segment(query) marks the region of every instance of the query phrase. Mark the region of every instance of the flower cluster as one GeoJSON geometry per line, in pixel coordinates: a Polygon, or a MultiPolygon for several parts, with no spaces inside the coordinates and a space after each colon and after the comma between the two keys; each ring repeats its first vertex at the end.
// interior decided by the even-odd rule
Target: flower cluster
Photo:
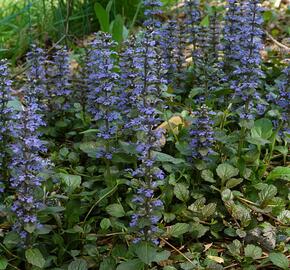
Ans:
{"type": "Polygon", "coordinates": [[[163,14],[161,13],[163,13],[161,9],[162,5],[162,2],[158,0],[144,0],[144,7],[145,9],[144,14],[146,18],[146,19],[143,24],[145,27],[160,28],[161,26],[160,18],[157,17],[163,14]]]}
{"type": "Polygon", "coordinates": [[[9,80],[9,76],[8,65],[6,60],[1,60],[0,63],[0,193],[4,192],[3,191],[9,176],[7,167],[8,163],[8,159],[7,146],[9,142],[10,132],[11,119],[12,115],[11,109],[8,107],[8,103],[11,99],[11,80],[9,80]]]}
{"type": "MultiPolygon", "coordinates": [[[[261,9],[259,5],[259,0],[253,0],[249,1],[243,1],[239,3],[234,3],[235,5],[239,5],[240,10],[240,14],[236,15],[240,23],[235,22],[235,32],[231,33],[233,37],[227,37],[228,41],[232,38],[234,47],[228,50],[236,54],[235,58],[237,59],[232,73],[233,77],[231,81],[231,87],[235,92],[234,97],[244,104],[240,109],[240,117],[243,119],[250,119],[254,117],[253,113],[252,113],[255,102],[260,99],[257,89],[260,83],[260,79],[263,75],[260,66],[261,62],[260,49],[262,48],[261,37],[263,33],[261,29],[262,20],[261,13],[261,9]]],[[[232,57],[232,54],[228,56],[232,57]]]]}
{"type": "Polygon", "coordinates": [[[166,82],[165,76],[166,72],[162,59],[158,54],[153,37],[154,33],[146,30],[140,42],[136,46],[134,55],[132,55],[133,59],[135,75],[131,76],[132,81],[130,85],[135,87],[131,89],[131,93],[129,96],[130,104],[132,104],[131,118],[125,126],[125,127],[137,132],[137,136],[138,140],[136,144],[136,149],[139,155],[140,165],[136,170],[132,171],[132,176],[138,178],[138,188],[134,201],[137,205],[136,213],[132,217],[131,226],[138,228],[139,232],[136,241],[143,239],[157,243],[156,235],[157,229],[156,225],[160,218],[156,213],[162,205],[161,201],[154,198],[154,191],[157,186],[157,180],[162,180],[165,174],[157,167],[156,160],[154,156],[154,149],[158,149],[160,139],[162,135],[160,131],[155,129],[160,120],[158,114],[158,106],[160,103],[160,98],[163,90],[162,87],[166,82]]]}
{"type": "Polygon", "coordinates": [[[40,109],[37,103],[37,99],[29,92],[33,89],[26,88],[25,107],[15,115],[13,126],[13,133],[14,141],[11,145],[13,156],[10,166],[11,172],[10,184],[12,188],[17,190],[12,208],[12,211],[17,215],[17,220],[14,225],[14,229],[18,232],[22,238],[26,238],[27,235],[26,226],[35,226],[38,224],[36,212],[41,206],[41,203],[35,194],[37,187],[41,186],[42,179],[38,174],[43,171],[48,164],[47,160],[41,157],[40,152],[45,152],[46,150],[44,143],[38,138],[40,137],[39,128],[44,125],[44,123],[40,114],[40,109]]]}
{"type": "Polygon", "coordinates": [[[204,159],[213,152],[212,148],[214,141],[213,120],[212,122],[211,116],[214,115],[214,112],[210,111],[206,105],[202,105],[198,110],[193,113],[193,121],[192,126],[190,132],[190,137],[191,139],[190,144],[192,151],[192,158],[197,159],[204,159]]]}
{"type": "Polygon", "coordinates": [[[117,123],[120,118],[120,108],[118,107],[120,102],[119,88],[117,86],[117,82],[120,77],[116,70],[116,52],[113,50],[116,45],[109,34],[103,33],[99,33],[95,40],[91,44],[91,49],[89,53],[89,62],[87,63],[89,72],[87,81],[89,89],[88,94],[88,100],[89,112],[93,115],[93,120],[97,122],[98,128],[97,137],[105,141],[105,147],[102,148],[97,155],[98,158],[104,158],[108,160],[112,158],[112,154],[114,150],[110,145],[110,141],[116,136],[118,129],[117,123]]]}
{"type": "Polygon", "coordinates": [[[39,48],[35,45],[32,45],[31,51],[27,53],[27,58],[28,70],[27,75],[28,83],[30,90],[30,92],[26,94],[34,96],[37,100],[37,102],[42,109],[45,109],[46,105],[45,104],[45,100],[46,100],[48,96],[47,81],[47,72],[45,64],[46,64],[46,60],[45,53],[43,49],[39,48]]]}
{"type": "Polygon", "coordinates": [[[49,85],[51,85],[48,95],[49,95],[50,111],[57,111],[62,110],[68,108],[69,104],[68,102],[71,94],[71,86],[69,80],[70,75],[69,62],[69,56],[67,51],[65,48],[58,46],[55,52],[52,57],[52,59],[49,63],[48,71],[49,75],[49,85]]]}
{"type": "Polygon", "coordinates": [[[283,70],[281,79],[277,82],[278,93],[277,97],[274,97],[274,100],[277,105],[281,108],[282,112],[283,131],[287,133],[288,134],[290,134],[290,66],[288,63],[288,66],[283,70]]]}

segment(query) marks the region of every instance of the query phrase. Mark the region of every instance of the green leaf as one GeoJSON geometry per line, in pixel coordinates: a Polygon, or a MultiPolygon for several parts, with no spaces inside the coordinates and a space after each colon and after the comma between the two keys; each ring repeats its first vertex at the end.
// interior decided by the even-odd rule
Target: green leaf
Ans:
{"type": "Polygon", "coordinates": [[[159,262],[167,260],[170,256],[171,255],[170,251],[166,250],[163,250],[163,251],[156,253],[158,254],[154,257],[156,257],[154,261],[158,263],[159,262]]]}
{"type": "Polygon", "coordinates": [[[42,254],[39,250],[40,249],[34,248],[32,248],[25,251],[25,256],[29,264],[36,266],[40,268],[43,268],[45,264],[45,260],[42,254]]]}
{"type": "Polygon", "coordinates": [[[105,257],[101,263],[100,266],[99,270],[115,270],[116,268],[116,262],[114,258],[110,256],[111,257],[105,257]]]}
{"type": "Polygon", "coordinates": [[[7,106],[7,107],[11,108],[15,111],[21,111],[23,110],[23,106],[21,102],[20,103],[19,99],[15,99],[8,101],[7,106]]]}
{"type": "Polygon", "coordinates": [[[79,145],[80,150],[87,154],[88,156],[92,158],[96,158],[97,153],[98,153],[100,148],[100,144],[96,142],[90,141],[92,142],[88,142],[82,143],[79,145]]]}
{"type": "Polygon", "coordinates": [[[189,230],[189,224],[185,223],[177,223],[169,227],[167,232],[169,236],[175,237],[177,238],[182,235],[188,232],[189,230]]]}
{"type": "Polygon", "coordinates": [[[182,201],[185,202],[189,199],[189,193],[188,186],[186,184],[182,183],[177,183],[174,187],[174,193],[177,198],[182,201]]]}
{"type": "Polygon", "coordinates": [[[119,265],[118,266],[116,269],[117,270],[132,270],[143,269],[144,265],[144,263],[138,259],[134,259],[132,260],[128,260],[130,261],[123,262],[119,265]]]}
{"type": "Polygon", "coordinates": [[[209,170],[203,170],[201,174],[201,177],[206,181],[211,183],[215,183],[216,182],[214,178],[213,172],[209,170]]]}
{"type": "Polygon", "coordinates": [[[274,198],[277,193],[277,188],[273,185],[266,185],[259,193],[258,195],[260,200],[260,204],[264,206],[273,198],[274,198]]]}
{"type": "Polygon", "coordinates": [[[95,3],[94,7],[95,11],[95,13],[100,24],[102,32],[109,32],[109,15],[105,9],[104,9],[100,3],[95,3]]]}
{"type": "Polygon", "coordinates": [[[140,242],[142,243],[137,244],[134,250],[135,253],[139,259],[143,262],[148,265],[154,261],[156,260],[157,250],[156,248],[152,247],[149,243],[145,242],[140,242]]]}
{"type": "Polygon", "coordinates": [[[209,15],[208,15],[204,17],[200,23],[201,26],[208,27],[210,22],[209,17],[209,15]]]}
{"type": "Polygon", "coordinates": [[[8,265],[8,262],[6,258],[2,257],[0,259],[0,270],[2,270],[6,269],[7,265],[8,265]]]}
{"type": "Polygon", "coordinates": [[[241,178],[231,178],[233,179],[229,179],[226,183],[226,187],[230,189],[238,185],[243,182],[243,179],[241,178]]]}
{"type": "Polygon", "coordinates": [[[239,174],[239,170],[231,165],[227,163],[223,163],[225,164],[221,164],[217,167],[216,171],[218,175],[223,181],[224,183],[227,180],[236,176],[239,174]]]}
{"type": "Polygon", "coordinates": [[[267,180],[275,180],[279,179],[283,180],[290,181],[290,167],[284,167],[278,166],[271,171],[267,177],[267,180]]]}
{"type": "Polygon", "coordinates": [[[58,175],[64,184],[73,190],[79,187],[81,183],[81,176],[77,175],[66,174],[64,173],[59,173],[58,175]]]}
{"type": "Polygon", "coordinates": [[[185,160],[179,158],[175,158],[167,154],[159,152],[154,151],[153,153],[155,156],[157,161],[162,162],[168,162],[174,164],[180,164],[185,163],[185,160]]]}
{"type": "Polygon", "coordinates": [[[206,218],[208,218],[214,214],[216,210],[216,205],[217,207],[216,203],[208,203],[210,204],[206,205],[202,208],[202,212],[201,212],[203,217],[206,218]]]}
{"type": "Polygon", "coordinates": [[[269,258],[274,265],[286,270],[289,269],[289,262],[288,258],[284,255],[285,254],[279,253],[274,252],[269,254],[269,258]]]}
{"type": "Polygon", "coordinates": [[[262,255],[262,249],[260,247],[250,244],[246,246],[244,252],[245,250],[245,256],[248,257],[249,257],[255,260],[255,259],[259,259],[262,255]]]}
{"type": "Polygon", "coordinates": [[[69,264],[68,269],[69,270],[87,270],[88,268],[87,262],[85,260],[81,259],[77,259],[73,261],[69,264]]]}
{"type": "Polygon", "coordinates": [[[125,212],[122,205],[115,203],[117,204],[112,204],[107,206],[106,209],[107,213],[111,215],[112,216],[117,217],[121,217],[125,216],[125,212]]]}
{"type": "Polygon", "coordinates": [[[257,120],[254,122],[254,126],[251,130],[251,137],[255,138],[259,138],[268,139],[271,137],[273,129],[272,121],[268,119],[264,118],[257,120]]]}
{"type": "Polygon", "coordinates": [[[100,225],[101,229],[106,230],[111,226],[111,222],[110,219],[106,218],[103,218],[100,223],[100,225]]]}
{"type": "Polygon", "coordinates": [[[114,40],[120,44],[122,42],[123,38],[123,31],[124,21],[121,15],[118,14],[113,22],[112,31],[112,36],[114,40]]]}

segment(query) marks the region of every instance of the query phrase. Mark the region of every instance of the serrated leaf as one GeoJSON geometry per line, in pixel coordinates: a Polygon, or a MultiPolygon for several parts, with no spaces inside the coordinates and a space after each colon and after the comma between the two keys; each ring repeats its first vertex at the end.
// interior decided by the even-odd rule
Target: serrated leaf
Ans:
{"type": "Polygon", "coordinates": [[[255,259],[259,259],[262,255],[262,249],[260,247],[250,244],[246,246],[244,252],[245,250],[245,256],[248,257],[249,257],[255,260],[255,259]]]}
{"type": "Polygon", "coordinates": [[[209,204],[204,206],[202,209],[202,216],[205,218],[207,218],[211,216],[215,213],[216,209],[216,203],[209,203],[209,204]]]}
{"type": "Polygon", "coordinates": [[[5,270],[8,265],[8,260],[6,258],[2,257],[0,259],[0,270],[5,270]]]}
{"type": "Polygon", "coordinates": [[[188,186],[186,184],[182,183],[177,183],[174,187],[174,193],[177,198],[182,201],[185,202],[189,199],[189,193],[188,186]]]}
{"type": "Polygon", "coordinates": [[[274,198],[277,193],[277,188],[273,185],[266,185],[259,193],[258,195],[260,200],[260,205],[264,206],[268,204],[269,201],[273,198],[274,198]]]}
{"type": "Polygon", "coordinates": [[[284,167],[278,166],[271,171],[267,177],[267,180],[275,180],[279,179],[283,180],[290,181],[290,167],[284,167]]]}
{"type": "Polygon", "coordinates": [[[68,269],[69,270],[87,270],[88,268],[87,262],[85,260],[81,259],[77,259],[73,261],[69,264],[68,269]]]}
{"type": "Polygon", "coordinates": [[[130,261],[123,262],[119,265],[118,266],[116,269],[117,270],[130,270],[143,269],[144,265],[144,263],[138,259],[134,259],[132,260],[128,260],[130,261]]]}
{"type": "Polygon", "coordinates": [[[135,253],[139,259],[143,262],[148,265],[149,264],[156,260],[157,250],[156,248],[151,246],[149,243],[145,242],[140,242],[142,243],[137,244],[134,250],[135,253]]]}
{"type": "Polygon", "coordinates": [[[169,227],[167,232],[169,236],[175,237],[177,238],[182,235],[188,232],[189,230],[189,224],[185,223],[177,223],[169,227]]]}
{"type": "Polygon", "coordinates": [[[280,222],[285,223],[285,224],[290,223],[290,210],[283,210],[277,217],[277,218],[280,222]]]}
{"type": "Polygon", "coordinates": [[[238,175],[239,174],[239,170],[231,165],[226,163],[222,164],[221,164],[217,167],[216,171],[218,175],[223,181],[224,182],[238,175]]]}
{"type": "Polygon", "coordinates": [[[106,208],[107,213],[111,215],[111,216],[118,217],[123,217],[125,214],[125,212],[122,205],[120,204],[110,204],[112,205],[108,205],[106,208]]]}
{"type": "Polygon", "coordinates": [[[36,266],[40,268],[43,268],[45,264],[45,260],[42,254],[39,250],[40,249],[34,248],[30,248],[25,251],[25,256],[29,264],[36,266]]]}
{"type": "Polygon", "coordinates": [[[111,226],[111,222],[110,219],[106,218],[103,218],[100,223],[100,225],[101,229],[106,230],[111,226]]]}
{"type": "Polygon", "coordinates": [[[289,269],[289,262],[288,258],[284,255],[285,254],[279,253],[274,252],[269,254],[269,258],[274,265],[286,270],[289,269]]]}

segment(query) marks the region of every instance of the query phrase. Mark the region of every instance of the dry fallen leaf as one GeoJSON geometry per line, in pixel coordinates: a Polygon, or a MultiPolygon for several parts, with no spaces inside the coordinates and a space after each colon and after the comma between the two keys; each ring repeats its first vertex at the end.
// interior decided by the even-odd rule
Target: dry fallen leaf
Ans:
{"type": "Polygon", "coordinates": [[[220,257],[216,256],[208,255],[207,257],[212,260],[216,262],[221,264],[224,263],[224,259],[220,257]]]}

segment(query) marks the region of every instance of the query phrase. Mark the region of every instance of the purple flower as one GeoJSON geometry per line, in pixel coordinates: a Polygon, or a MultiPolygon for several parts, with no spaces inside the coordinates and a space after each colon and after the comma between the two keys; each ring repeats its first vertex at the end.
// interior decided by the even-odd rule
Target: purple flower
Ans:
{"type": "Polygon", "coordinates": [[[9,155],[7,149],[11,134],[11,128],[12,112],[10,108],[8,107],[8,103],[11,99],[11,82],[9,79],[9,74],[8,65],[6,60],[0,60],[0,193],[3,193],[9,176],[8,164],[9,160],[9,155]]]}

